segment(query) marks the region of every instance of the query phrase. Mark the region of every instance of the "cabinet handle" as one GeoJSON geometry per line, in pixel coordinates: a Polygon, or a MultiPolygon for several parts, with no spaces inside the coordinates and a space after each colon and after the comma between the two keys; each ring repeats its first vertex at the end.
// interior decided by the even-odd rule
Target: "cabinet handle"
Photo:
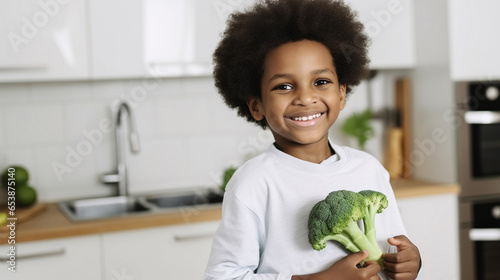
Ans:
{"type": "MultiPolygon", "coordinates": [[[[65,248],[57,248],[59,249],[54,249],[54,250],[37,252],[25,254],[20,254],[16,255],[16,260],[34,258],[39,258],[49,256],[61,255],[65,254],[65,248]]],[[[9,257],[6,257],[2,255],[0,258],[0,262],[9,261],[9,257]]]]}
{"type": "Polygon", "coordinates": [[[208,232],[206,233],[199,233],[189,234],[175,235],[174,238],[175,241],[180,242],[186,241],[199,239],[211,237],[215,235],[215,233],[213,232],[208,232]]]}
{"type": "Polygon", "coordinates": [[[487,124],[500,123],[500,112],[492,111],[466,111],[464,117],[465,117],[465,121],[470,124],[487,124]]]}
{"type": "Polygon", "coordinates": [[[475,241],[500,241],[500,229],[494,228],[488,228],[486,229],[471,229],[469,232],[469,236],[470,240],[475,241]]]}

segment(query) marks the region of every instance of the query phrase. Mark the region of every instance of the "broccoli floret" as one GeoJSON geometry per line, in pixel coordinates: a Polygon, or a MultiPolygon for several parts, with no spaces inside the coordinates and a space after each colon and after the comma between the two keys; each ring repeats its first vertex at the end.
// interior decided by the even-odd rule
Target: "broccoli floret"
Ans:
{"type": "Polygon", "coordinates": [[[364,229],[365,235],[368,239],[373,245],[378,246],[376,238],[375,219],[375,215],[382,212],[388,205],[388,201],[385,195],[379,192],[371,190],[366,190],[358,192],[366,198],[367,207],[366,209],[365,218],[363,219],[364,229]]]}
{"type": "MultiPolygon", "coordinates": [[[[344,247],[352,252],[357,252],[365,249],[369,251],[369,255],[366,260],[375,260],[383,267],[382,253],[376,241],[372,243],[359,227],[357,221],[364,219],[371,219],[370,210],[369,199],[362,194],[346,190],[341,190],[332,192],[323,200],[314,205],[309,215],[308,227],[309,229],[309,241],[313,248],[319,251],[326,247],[326,240],[334,240],[341,243],[344,247]]],[[[372,220],[370,226],[374,225],[372,220]]]]}

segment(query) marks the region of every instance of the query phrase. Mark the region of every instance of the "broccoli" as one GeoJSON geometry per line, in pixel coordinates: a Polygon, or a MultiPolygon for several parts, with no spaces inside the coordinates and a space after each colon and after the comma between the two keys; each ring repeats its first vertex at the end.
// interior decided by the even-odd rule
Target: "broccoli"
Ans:
{"type": "Polygon", "coordinates": [[[364,229],[365,235],[372,244],[377,245],[376,236],[376,231],[374,222],[375,220],[375,215],[382,212],[388,205],[388,201],[385,195],[379,192],[370,190],[365,190],[358,193],[362,194],[366,199],[367,204],[365,218],[363,219],[364,229]]]}
{"type": "Polygon", "coordinates": [[[357,252],[365,249],[369,251],[369,255],[366,260],[375,260],[383,267],[382,253],[377,243],[375,236],[374,218],[376,213],[380,213],[388,204],[386,197],[381,193],[374,191],[363,191],[359,193],[346,190],[341,190],[332,192],[323,200],[315,204],[309,215],[308,227],[309,231],[309,241],[313,248],[318,251],[324,249],[328,240],[334,240],[341,243],[344,247],[352,252],[357,252]],[[370,235],[366,235],[359,227],[357,222],[361,220],[364,220],[365,230],[370,235]]]}

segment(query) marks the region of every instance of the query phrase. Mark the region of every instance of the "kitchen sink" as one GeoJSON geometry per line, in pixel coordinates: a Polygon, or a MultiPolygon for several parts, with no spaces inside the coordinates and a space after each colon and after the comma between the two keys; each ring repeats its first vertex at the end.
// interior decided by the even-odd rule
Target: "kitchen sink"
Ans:
{"type": "Polygon", "coordinates": [[[146,197],[145,196],[145,200],[149,203],[157,207],[162,208],[172,208],[193,207],[202,205],[206,205],[217,204],[222,202],[222,196],[212,193],[203,193],[187,192],[189,193],[166,194],[162,194],[146,197]]]}
{"type": "Polygon", "coordinates": [[[84,199],[61,202],[58,205],[64,214],[72,221],[84,221],[136,215],[168,212],[177,211],[186,207],[195,208],[202,208],[219,205],[222,201],[222,195],[211,192],[206,192],[185,191],[181,192],[171,192],[148,195],[136,196],[121,196],[84,199]]]}
{"type": "Polygon", "coordinates": [[[137,198],[124,196],[117,196],[115,197],[108,197],[77,200],[59,203],[59,206],[70,219],[75,221],[86,220],[92,220],[113,217],[130,215],[151,212],[150,208],[137,198]]]}

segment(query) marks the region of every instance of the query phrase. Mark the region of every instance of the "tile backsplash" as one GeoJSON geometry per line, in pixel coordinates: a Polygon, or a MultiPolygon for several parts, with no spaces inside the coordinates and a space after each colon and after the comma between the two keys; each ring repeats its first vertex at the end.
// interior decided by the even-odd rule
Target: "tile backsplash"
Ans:
{"type": "Polygon", "coordinates": [[[127,145],[127,160],[129,175],[129,191],[134,194],[178,188],[207,187],[216,187],[220,182],[223,169],[232,165],[240,165],[249,158],[264,150],[273,141],[270,133],[237,117],[235,112],[227,108],[217,93],[210,77],[193,78],[149,79],[107,81],[12,84],[0,84],[0,169],[4,170],[8,165],[17,164],[27,167],[31,176],[29,183],[38,190],[40,201],[48,201],[115,194],[116,188],[100,183],[99,175],[116,171],[114,119],[118,103],[125,99],[133,109],[141,143],[141,151],[137,154],[131,154],[127,145]]]}
{"type": "MultiPolygon", "coordinates": [[[[188,77],[180,78],[60,82],[0,84],[0,171],[10,165],[17,164],[27,167],[31,176],[29,183],[37,189],[40,201],[55,201],[67,199],[111,195],[116,194],[116,187],[100,183],[100,175],[115,172],[116,164],[114,121],[118,103],[125,99],[133,109],[141,143],[141,151],[137,154],[131,154],[127,144],[127,158],[129,181],[129,193],[136,194],[182,188],[206,188],[217,187],[221,180],[223,170],[227,167],[240,165],[250,158],[265,150],[273,141],[271,133],[236,116],[236,112],[228,109],[216,91],[212,77],[188,77]]],[[[346,107],[329,133],[334,142],[343,145],[353,144],[340,131],[341,124],[351,112],[365,110],[368,105],[366,99],[366,84],[361,84],[349,98],[346,107]]],[[[375,84],[375,109],[384,107],[387,102],[387,78],[382,77],[375,84]]],[[[381,159],[382,133],[378,133],[379,137],[367,143],[368,152],[381,159]]],[[[373,123],[376,129],[381,124],[373,123]]]]}

